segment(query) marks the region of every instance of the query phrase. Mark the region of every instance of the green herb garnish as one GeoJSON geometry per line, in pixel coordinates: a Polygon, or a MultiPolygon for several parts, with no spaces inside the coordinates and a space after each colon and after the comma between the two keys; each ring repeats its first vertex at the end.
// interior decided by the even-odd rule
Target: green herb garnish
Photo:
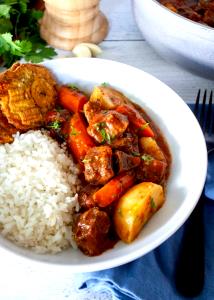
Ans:
{"type": "Polygon", "coordinates": [[[147,154],[143,154],[141,157],[141,158],[145,163],[146,164],[150,164],[152,160],[153,162],[154,159],[151,155],[147,154]]]}
{"type": "Polygon", "coordinates": [[[100,85],[104,87],[106,87],[110,85],[106,82],[104,82],[100,85]]]}
{"type": "Polygon", "coordinates": [[[48,124],[47,127],[48,128],[52,129],[57,130],[61,128],[61,122],[57,120],[55,121],[54,121],[48,124]]]}
{"type": "Polygon", "coordinates": [[[130,153],[134,156],[139,157],[140,155],[140,153],[138,152],[133,151],[130,153]]]}
{"type": "Polygon", "coordinates": [[[107,137],[106,132],[104,128],[100,129],[99,131],[102,136],[102,142],[103,142],[107,141],[107,137]]]}
{"type": "Polygon", "coordinates": [[[67,86],[72,89],[75,90],[79,90],[77,86],[73,84],[68,84],[67,86]]]}
{"type": "Polygon", "coordinates": [[[104,122],[99,122],[101,123],[97,123],[93,125],[95,126],[97,131],[100,132],[100,133],[102,137],[102,143],[106,142],[111,143],[111,141],[115,138],[109,134],[106,130],[106,123],[104,122]]]}
{"type": "Polygon", "coordinates": [[[83,159],[82,161],[83,163],[87,163],[91,161],[91,159],[83,159]]]}
{"type": "Polygon", "coordinates": [[[153,197],[150,196],[150,202],[152,209],[156,209],[156,204],[153,197]]]}
{"type": "Polygon", "coordinates": [[[71,129],[70,136],[75,136],[79,135],[79,133],[73,126],[71,129]]]}
{"type": "Polygon", "coordinates": [[[102,142],[102,143],[105,142],[111,143],[112,138],[111,137],[109,133],[107,132],[106,131],[103,127],[100,131],[101,134],[103,139],[102,142]]]}
{"type": "Polygon", "coordinates": [[[96,128],[98,131],[106,126],[106,123],[104,122],[99,122],[101,123],[97,123],[93,126],[96,126],[96,128]]]}
{"type": "Polygon", "coordinates": [[[34,63],[39,63],[45,59],[49,59],[57,54],[54,49],[48,46],[45,41],[40,38],[39,27],[38,20],[43,16],[43,12],[40,10],[36,10],[32,8],[31,0],[0,0],[0,56],[3,62],[3,66],[10,67],[14,62],[23,58],[27,61],[34,63]]]}
{"type": "Polygon", "coordinates": [[[145,130],[149,125],[148,121],[147,123],[143,124],[145,125],[142,125],[140,129],[143,130],[145,130]]]}
{"type": "MultiPolygon", "coordinates": [[[[10,17],[10,6],[6,4],[0,4],[0,17],[4,17],[5,19],[9,19],[10,17]]],[[[6,2],[5,0],[4,2],[6,2]]]]}

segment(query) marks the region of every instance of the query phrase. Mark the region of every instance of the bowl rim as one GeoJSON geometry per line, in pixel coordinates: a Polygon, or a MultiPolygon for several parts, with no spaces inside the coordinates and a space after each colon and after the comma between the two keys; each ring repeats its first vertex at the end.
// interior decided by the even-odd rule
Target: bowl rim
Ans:
{"type": "MultiPolygon", "coordinates": [[[[56,262],[52,262],[41,259],[36,259],[32,257],[13,250],[12,248],[6,248],[0,244],[0,254],[4,259],[6,261],[8,257],[9,262],[13,261],[21,264],[40,269],[59,269],[70,270],[70,273],[76,273],[98,271],[116,267],[128,263],[145,255],[160,245],[175,233],[183,224],[189,216],[196,205],[199,197],[199,193],[197,193],[197,199],[189,206],[188,204],[188,213],[186,213],[187,200],[174,217],[173,218],[176,224],[173,229],[169,228],[169,224],[167,222],[163,227],[164,233],[152,240],[149,244],[144,247],[144,252],[140,248],[136,249],[130,253],[123,254],[118,260],[117,256],[110,259],[86,262],[82,265],[77,263],[71,264],[56,262]]],[[[198,186],[198,191],[202,192],[202,191],[206,177],[207,163],[207,155],[205,158],[206,146],[203,134],[197,121],[190,109],[179,95],[171,88],[166,84],[151,74],[143,70],[124,63],[119,62],[107,59],[93,58],[58,58],[41,63],[48,68],[54,63],[61,65],[62,60],[67,65],[73,62],[78,64],[82,62],[84,66],[88,63],[92,65],[94,61],[103,65],[119,67],[124,71],[127,68],[138,74],[142,74],[161,85],[166,89],[168,89],[175,97],[177,102],[189,113],[191,113],[190,117],[194,123],[202,142],[201,146],[203,151],[204,158],[204,162],[201,174],[201,179],[200,186],[198,186]]],[[[171,222],[169,218],[168,222],[171,222]]]]}
{"type": "MultiPolygon", "coordinates": [[[[209,30],[214,31],[214,27],[213,29],[211,26],[194,21],[183,16],[177,13],[172,11],[166,7],[157,0],[149,0],[151,1],[159,6],[159,7],[167,12],[168,12],[178,18],[195,26],[197,26],[204,30],[209,31],[209,30]]],[[[134,0],[136,1],[138,0],[134,0]]]]}

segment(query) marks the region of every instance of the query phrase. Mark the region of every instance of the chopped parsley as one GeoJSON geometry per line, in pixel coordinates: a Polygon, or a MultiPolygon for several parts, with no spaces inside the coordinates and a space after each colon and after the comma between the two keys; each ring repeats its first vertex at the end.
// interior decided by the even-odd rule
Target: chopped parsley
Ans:
{"type": "Polygon", "coordinates": [[[150,204],[152,209],[156,209],[156,204],[153,197],[150,196],[150,204]]]}
{"type": "Polygon", "coordinates": [[[85,163],[91,162],[91,159],[83,159],[82,162],[85,163]]]}
{"type": "Polygon", "coordinates": [[[99,122],[101,123],[96,123],[95,125],[98,131],[106,126],[106,123],[104,122],[99,122]]]}
{"type": "Polygon", "coordinates": [[[107,132],[106,131],[103,127],[100,131],[100,132],[102,136],[102,140],[103,138],[102,142],[106,142],[111,143],[111,137],[109,133],[107,132]]]}
{"type": "Polygon", "coordinates": [[[109,85],[107,82],[103,82],[101,85],[101,86],[106,87],[109,85]]]}
{"type": "Polygon", "coordinates": [[[130,153],[134,156],[139,157],[140,155],[140,153],[138,152],[133,151],[130,153]]]}
{"type": "Polygon", "coordinates": [[[68,84],[67,86],[72,89],[75,90],[79,90],[77,86],[73,84],[68,84]]]}
{"type": "Polygon", "coordinates": [[[78,132],[73,126],[71,129],[70,136],[76,136],[80,134],[80,132],[78,132]]]}
{"type": "Polygon", "coordinates": [[[99,122],[101,123],[97,123],[93,126],[95,126],[98,132],[100,132],[100,133],[102,137],[102,143],[106,142],[111,143],[111,142],[113,138],[106,130],[106,123],[104,122],[99,122]]]}
{"type": "Polygon", "coordinates": [[[142,125],[140,129],[143,130],[145,130],[149,125],[148,121],[147,123],[143,124],[145,125],[142,125]]]}
{"type": "Polygon", "coordinates": [[[52,129],[57,130],[61,128],[61,122],[57,120],[56,120],[52,122],[47,125],[47,129],[48,128],[52,129]]]}
{"type": "Polygon", "coordinates": [[[151,155],[147,154],[143,154],[141,157],[141,159],[146,163],[144,164],[148,164],[147,165],[151,163],[154,159],[151,155]]]}

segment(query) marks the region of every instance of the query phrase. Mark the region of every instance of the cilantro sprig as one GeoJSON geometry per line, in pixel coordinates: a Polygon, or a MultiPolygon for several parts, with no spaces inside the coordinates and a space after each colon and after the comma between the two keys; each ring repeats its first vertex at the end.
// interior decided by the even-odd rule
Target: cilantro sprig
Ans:
{"type": "Polygon", "coordinates": [[[80,134],[79,130],[78,132],[73,126],[71,129],[70,136],[76,136],[80,134]]]}
{"type": "Polygon", "coordinates": [[[111,142],[114,138],[114,137],[109,134],[107,130],[106,132],[106,123],[104,122],[99,122],[101,123],[96,123],[95,126],[97,131],[100,132],[100,133],[102,137],[102,142],[100,143],[104,143],[106,142],[110,144],[111,142]]]}
{"type": "Polygon", "coordinates": [[[150,196],[150,203],[151,207],[153,210],[156,209],[156,204],[153,197],[150,196]]]}
{"type": "Polygon", "coordinates": [[[151,156],[152,155],[147,154],[143,154],[141,157],[141,158],[147,166],[148,165],[155,159],[151,156]]]}
{"type": "Polygon", "coordinates": [[[43,61],[45,59],[49,59],[56,55],[55,50],[47,45],[40,37],[38,20],[43,16],[43,12],[39,10],[35,10],[32,6],[32,1],[28,0],[0,0],[0,59],[4,67],[10,67],[14,62],[23,58],[27,61],[34,63],[38,63],[43,61]]]}
{"type": "Polygon", "coordinates": [[[58,120],[54,120],[56,121],[50,122],[47,126],[47,128],[57,130],[61,129],[61,122],[58,120]]]}

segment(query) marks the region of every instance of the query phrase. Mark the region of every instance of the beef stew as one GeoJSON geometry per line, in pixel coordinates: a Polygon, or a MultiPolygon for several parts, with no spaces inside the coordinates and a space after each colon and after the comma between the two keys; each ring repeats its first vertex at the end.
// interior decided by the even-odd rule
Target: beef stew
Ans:
{"type": "Polygon", "coordinates": [[[211,27],[214,27],[214,1],[212,0],[160,0],[161,5],[162,4],[172,11],[181,15],[189,19],[199,23],[205,24],[211,27]]]}
{"type": "Polygon", "coordinates": [[[56,137],[63,137],[69,149],[79,166],[81,171],[80,178],[82,182],[82,188],[79,193],[79,200],[80,210],[77,214],[73,229],[73,235],[79,249],[85,254],[91,256],[98,255],[113,246],[120,239],[125,242],[130,243],[137,237],[144,225],[149,219],[164,203],[167,179],[169,174],[171,159],[169,148],[164,137],[158,128],[142,108],[132,102],[120,92],[106,85],[96,86],[89,97],[74,87],[62,86],[63,93],[59,91],[58,104],[61,108],[57,111],[50,112],[47,116],[46,128],[50,130],[52,135],[56,137]],[[52,126],[56,120],[58,125],[56,129],[52,126]]]}

